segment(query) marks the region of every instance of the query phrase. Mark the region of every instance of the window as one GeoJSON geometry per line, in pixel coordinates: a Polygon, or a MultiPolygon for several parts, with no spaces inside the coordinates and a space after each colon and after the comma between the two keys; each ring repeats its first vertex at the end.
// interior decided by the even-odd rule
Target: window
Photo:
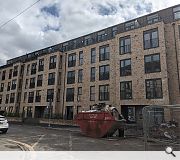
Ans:
{"type": "Polygon", "coordinates": [[[152,24],[155,23],[159,21],[159,18],[158,14],[152,14],[154,15],[147,16],[147,22],[148,24],[152,24]]]}
{"type": "Polygon", "coordinates": [[[2,95],[0,95],[0,104],[2,104],[2,95]]]}
{"type": "Polygon", "coordinates": [[[67,76],[67,84],[74,84],[75,82],[75,71],[68,71],[67,76]]]}
{"type": "Polygon", "coordinates": [[[74,88],[67,88],[66,93],[66,101],[69,102],[73,102],[74,100],[74,88]]]}
{"type": "Polygon", "coordinates": [[[39,62],[38,71],[43,71],[44,69],[44,57],[43,59],[39,59],[39,62]]]}
{"type": "Polygon", "coordinates": [[[80,51],[79,54],[79,66],[83,65],[83,51],[80,51]]]}
{"type": "Polygon", "coordinates": [[[178,25],[179,33],[179,40],[180,38],[180,25],[178,25]]]}
{"type": "Polygon", "coordinates": [[[93,48],[91,50],[91,63],[95,63],[96,61],[96,50],[97,49],[93,48]]]}
{"type": "Polygon", "coordinates": [[[153,29],[151,30],[145,31],[144,34],[144,49],[156,48],[159,47],[159,42],[158,33],[158,29],[153,29]]]}
{"type": "Polygon", "coordinates": [[[27,92],[25,92],[24,95],[24,102],[26,102],[27,96],[27,92]]]}
{"type": "Polygon", "coordinates": [[[29,88],[35,88],[35,76],[34,78],[30,78],[30,84],[29,88]]]}
{"type": "Polygon", "coordinates": [[[17,103],[21,102],[21,92],[18,92],[17,98],[16,102],[17,100],[17,103]]]}
{"type": "Polygon", "coordinates": [[[91,44],[91,37],[90,36],[86,36],[84,39],[84,43],[86,47],[88,45],[91,44]]]}
{"type": "Polygon", "coordinates": [[[36,102],[40,102],[41,100],[41,90],[37,90],[36,93],[35,103],[36,102]]]}
{"type": "Polygon", "coordinates": [[[95,81],[96,74],[95,71],[95,67],[91,67],[91,70],[90,81],[93,82],[95,81]]]}
{"type": "Polygon", "coordinates": [[[175,21],[176,19],[180,19],[180,6],[173,8],[174,17],[175,21]]]}
{"type": "Polygon", "coordinates": [[[112,37],[116,37],[114,36],[116,35],[118,30],[117,27],[113,27],[112,30],[112,37]]]}
{"type": "Polygon", "coordinates": [[[160,54],[155,54],[151,55],[148,55],[144,57],[145,65],[145,73],[147,73],[160,72],[161,71],[160,60],[160,54]]]}
{"type": "Polygon", "coordinates": [[[14,77],[18,75],[18,66],[15,66],[14,69],[13,73],[13,77],[14,77]]]}
{"type": "Polygon", "coordinates": [[[104,32],[106,31],[101,31],[100,33],[99,31],[97,38],[98,36],[98,42],[106,40],[107,35],[108,34],[104,32]]]}
{"type": "Polygon", "coordinates": [[[47,102],[51,102],[49,101],[53,102],[54,96],[54,89],[48,89],[47,92],[47,102]]]}
{"type": "Polygon", "coordinates": [[[32,63],[31,70],[31,75],[36,74],[36,69],[37,63],[32,63]]]}
{"type": "Polygon", "coordinates": [[[90,101],[95,101],[95,86],[90,86],[90,101]]]}
{"type": "Polygon", "coordinates": [[[26,76],[27,75],[29,75],[30,65],[29,63],[27,66],[26,76]]]}
{"type": "Polygon", "coordinates": [[[33,103],[34,99],[34,92],[29,92],[28,103],[33,103]]]}
{"type": "Polygon", "coordinates": [[[1,92],[3,92],[4,88],[4,83],[1,83],[0,93],[1,92]]]}
{"type": "Polygon", "coordinates": [[[138,26],[139,28],[139,24],[137,20],[136,20],[129,22],[125,23],[125,29],[126,31],[137,28],[138,26]]]}
{"type": "Polygon", "coordinates": [[[7,91],[10,91],[11,86],[11,82],[8,82],[7,91]]]}
{"type": "Polygon", "coordinates": [[[110,68],[109,70],[109,65],[102,65],[104,66],[100,66],[99,69],[99,80],[109,80],[109,72],[110,68]]]}
{"type": "Polygon", "coordinates": [[[7,71],[3,71],[2,74],[2,80],[5,80],[6,72],[7,71]]]}
{"type": "Polygon", "coordinates": [[[59,69],[63,69],[62,68],[63,61],[61,60],[63,60],[62,55],[60,55],[59,68],[59,69]]]}
{"type": "Polygon", "coordinates": [[[25,67],[24,63],[22,66],[21,64],[20,72],[20,76],[23,76],[24,72],[24,65],[25,67]]]}
{"type": "Polygon", "coordinates": [[[55,72],[51,73],[49,73],[48,81],[48,85],[54,85],[55,83],[55,72]]]}
{"type": "Polygon", "coordinates": [[[10,103],[14,103],[15,101],[15,93],[11,93],[10,96],[10,103]]]}
{"type": "Polygon", "coordinates": [[[77,100],[79,103],[81,101],[82,93],[82,87],[78,87],[77,100]]]}
{"type": "Polygon", "coordinates": [[[123,81],[125,82],[120,82],[120,98],[121,100],[132,99],[132,81],[123,81]]]}
{"type": "Polygon", "coordinates": [[[12,77],[12,69],[10,69],[9,72],[9,79],[13,78],[12,77]]]}
{"type": "Polygon", "coordinates": [[[163,98],[162,87],[162,80],[160,79],[149,79],[151,80],[147,80],[145,81],[146,85],[146,98],[149,99],[154,99],[163,98]]]}
{"type": "Polygon", "coordinates": [[[12,80],[11,90],[15,90],[16,89],[16,85],[17,81],[16,79],[14,80],[12,80]]]}
{"type": "Polygon", "coordinates": [[[102,61],[109,60],[110,50],[109,49],[109,45],[103,45],[105,46],[100,46],[99,49],[99,61],[102,61]]]}
{"type": "Polygon", "coordinates": [[[120,76],[127,76],[131,75],[131,59],[124,59],[126,60],[121,60],[120,63],[120,76]]]}
{"type": "Polygon", "coordinates": [[[9,102],[9,94],[6,95],[6,99],[5,103],[8,104],[9,102]]]}
{"type": "Polygon", "coordinates": [[[109,99],[109,85],[100,85],[99,88],[99,100],[102,101],[108,101],[109,99]]]}
{"type": "Polygon", "coordinates": [[[37,86],[42,86],[43,76],[44,75],[38,75],[37,82],[37,86]]]}
{"type": "Polygon", "coordinates": [[[25,85],[25,89],[27,89],[29,83],[29,79],[26,79],[25,85]]]}
{"type": "Polygon", "coordinates": [[[131,41],[130,36],[125,36],[127,37],[121,37],[119,41],[120,41],[120,54],[124,54],[132,52],[131,51],[131,41]]]}
{"type": "Polygon", "coordinates": [[[82,83],[83,79],[83,69],[79,69],[81,70],[78,70],[78,83],[82,83]]]}
{"type": "Polygon", "coordinates": [[[74,53],[70,54],[68,56],[68,67],[74,67],[76,64],[76,54],[74,53]]]}
{"type": "Polygon", "coordinates": [[[55,69],[56,68],[57,56],[55,55],[53,56],[51,56],[50,59],[49,65],[49,69],[55,69]]]}

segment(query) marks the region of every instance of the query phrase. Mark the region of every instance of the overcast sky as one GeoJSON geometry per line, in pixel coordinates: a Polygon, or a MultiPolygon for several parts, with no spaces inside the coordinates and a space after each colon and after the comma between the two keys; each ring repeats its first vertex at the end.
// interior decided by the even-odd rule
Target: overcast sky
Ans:
{"type": "MultiPolygon", "coordinates": [[[[78,37],[85,34],[116,24],[159,10],[165,8],[178,4],[179,4],[179,0],[42,0],[34,6],[29,10],[20,16],[10,23],[6,25],[2,28],[0,28],[0,65],[5,64],[6,60],[12,58],[46,47],[74,38],[78,37]]],[[[15,16],[23,10],[38,0],[0,0],[1,11],[0,12],[0,25],[15,16]]]]}

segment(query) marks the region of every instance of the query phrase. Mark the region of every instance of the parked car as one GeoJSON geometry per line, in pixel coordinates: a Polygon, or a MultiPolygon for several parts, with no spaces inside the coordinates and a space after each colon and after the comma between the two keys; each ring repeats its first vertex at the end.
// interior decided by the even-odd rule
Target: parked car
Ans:
{"type": "Polygon", "coordinates": [[[7,133],[9,126],[8,122],[6,118],[4,116],[0,115],[0,132],[3,133],[7,133]]]}

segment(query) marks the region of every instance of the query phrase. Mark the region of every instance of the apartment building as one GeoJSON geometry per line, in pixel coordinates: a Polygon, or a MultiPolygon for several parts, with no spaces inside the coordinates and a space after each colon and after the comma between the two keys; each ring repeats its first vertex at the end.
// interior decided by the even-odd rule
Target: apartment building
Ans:
{"type": "Polygon", "coordinates": [[[157,105],[180,104],[180,45],[180,4],[172,7],[147,15],[83,36],[46,48],[8,60],[6,65],[0,67],[0,109],[12,113],[20,113],[24,116],[29,117],[42,118],[51,108],[51,112],[55,115],[59,115],[66,119],[72,119],[75,114],[82,110],[89,110],[93,104],[104,103],[116,106],[121,113],[128,119],[132,121],[141,121],[142,117],[142,107],[149,105],[157,105]]]}

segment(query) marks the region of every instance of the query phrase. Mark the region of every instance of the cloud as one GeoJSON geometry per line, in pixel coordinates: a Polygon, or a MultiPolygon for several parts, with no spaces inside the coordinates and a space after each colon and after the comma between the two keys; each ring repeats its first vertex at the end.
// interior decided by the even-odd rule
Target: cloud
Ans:
{"type": "MultiPolygon", "coordinates": [[[[29,10],[17,18],[12,22],[0,29],[0,65],[4,65],[6,60],[18,56],[49,46],[86,34],[102,29],[106,27],[114,25],[139,16],[143,15],[177,4],[179,4],[179,0],[175,0],[171,1],[167,0],[128,0],[103,0],[99,1],[95,0],[64,0],[66,1],[58,0],[51,1],[47,0],[43,0],[38,3],[29,10]]],[[[24,1],[20,0],[13,1],[12,0],[1,1],[0,24],[10,19],[35,2],[35,0],[24,1]]]]}

